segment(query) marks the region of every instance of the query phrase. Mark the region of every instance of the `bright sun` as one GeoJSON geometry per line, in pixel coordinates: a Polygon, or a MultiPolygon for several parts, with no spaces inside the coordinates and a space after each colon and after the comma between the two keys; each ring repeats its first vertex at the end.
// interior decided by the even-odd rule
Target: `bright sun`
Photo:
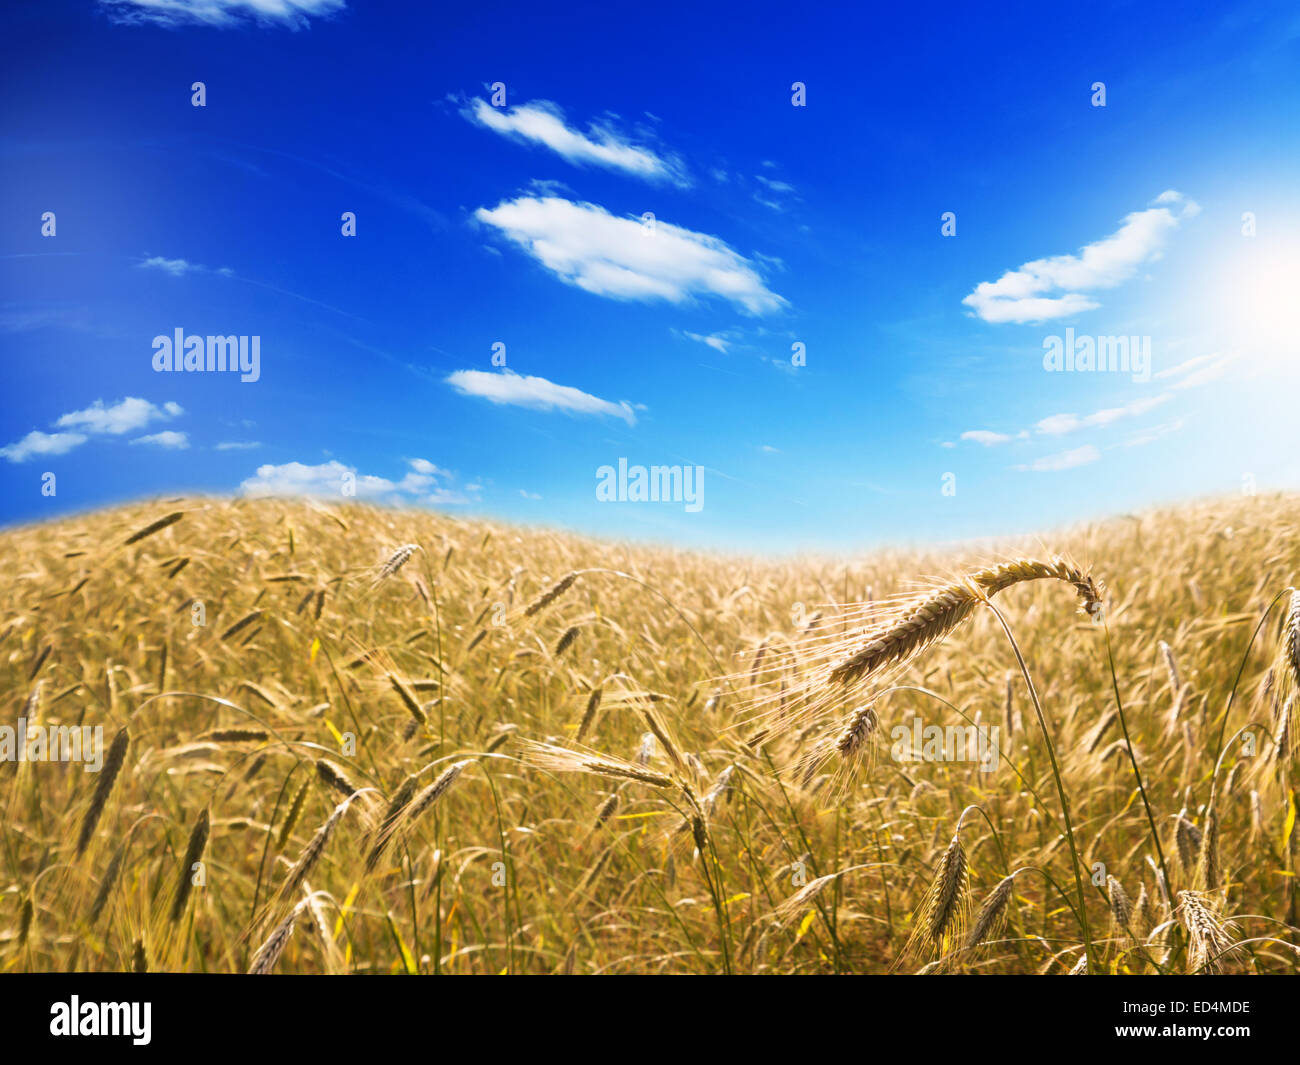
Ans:
{"type": "Polygon", "coordinates": [[[1300,360],[1300,249],[1269,250],[1253,248],[1235,256],[1223,278],[1224,337],[1246,357],[1263,365],[1275,365],[1280,361],[1293,363],[1300,360]]]}

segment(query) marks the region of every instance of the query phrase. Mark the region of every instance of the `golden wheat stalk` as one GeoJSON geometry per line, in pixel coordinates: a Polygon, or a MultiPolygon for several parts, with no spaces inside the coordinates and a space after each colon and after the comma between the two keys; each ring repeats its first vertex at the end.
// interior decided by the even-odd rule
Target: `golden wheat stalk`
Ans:
{"type": "Polygon", "coordinates": [[[174,924],[183,915],[193,884],[194,866],[200,862],[207,842],[210,830],[210,819],[209,810],[205,807],[194,825],[190,835],[186,851],[179,868],[177,884],[170,919],[174,924]]]}
{"type": "Polygon", "coordinates": [[[571,749],[547,743],[522,740],[524,762],[537,768],[562,772],[580,772],[614,779],[634,781],[662,789],[671,789],[678,786],[672,777],[632,762],[585,749],[571,749]]]}
{"type": "Polygon", "coordinates": [[[123,728],[116,735],[105,758],[97,779],[91,802],[82,824],[77,846],[77,855],[83,854],[93,835],[106,803],[124,763],[129,743],[129,735],[127,729],[123,728]]]}
{"type": "Polygon", "coordinates": [[[830,666],[828,683],[842,686],[869,679],[886,667],[902,665],[951,634],[977,606],[1010,587],[1030,580],[1055,579],[1069,583],[1080,597],[1084,611],[1091,617],[1099,617],[1102,606],[1100,589],[1089,575],[1064,559],[1057,557],[1048,562],[1023,558],[973,572],[922,597],[900,611],[897,617],[882,623],[859,638],[860,646],[851,654],[830,666]]]}
{"type": "Polygon", "coordinates": [[[1189,937],[1188,959],[1187,964],[1189,974],[1217,975],[1223,972],[1223,959],[1235,946],[1233,925],[1221,918],[1211,897],[1197,891],[1181,891],[1179,895],[1179,915],[1189,937]]]}

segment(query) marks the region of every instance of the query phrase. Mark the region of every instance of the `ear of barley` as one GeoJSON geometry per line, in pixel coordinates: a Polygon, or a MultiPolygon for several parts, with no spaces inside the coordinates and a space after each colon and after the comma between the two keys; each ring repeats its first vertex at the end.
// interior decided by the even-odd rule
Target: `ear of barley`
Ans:
{"type": "Polygon", "coordinates": [[[968,900],[969,874],[967,858],[958,832],[945,850],[918,914],[915,932],[924,944],[937,951],[942,951],[945,935],[959,936],[968,900]]]}
{"type": "Polygon", "coordinates": [[[576,750],[534,741],[524,741],[522,757],[526,764],[547,770],[565,772],[580,772],[614,779],[634,781],[663,789],[671,789],[677,786],[673,778],[632,762],[586,750],[576,750]]]}
{"type": "Polygon", "coordinates": [[[1202,836],[1200,830],[1187,818],[1185,810],[1177,816],[1175,837],[1180,863],[1183,867],[1184,871],[1191,875],[1194,871],[1202,836]]]}
{"type": "Polygon", "coordinates": [[[263,610],[253,610],[241,618],[221,633],[220,638],[223,642],[233,637],[263,616],[263,610]]]}
{"type": "Polygon", "coordinates": [[[383,816],[373,844],[366,859],[365,866],[367,872],[373,871],[383,854],[395,831],[403,811],[414,795],[419,779],[413,774],[407,776],[400,787],[394,794],[383,816]]]}
{"type": "Polygon", "coordinates": [[[381,567],[371,587],[373,587],[395,575],[408,561],[416,551],[421,550],[420,545],[413,543],[409,543],[400,546],[391,554],[381,567]]]}
{"type": "Polygon", "coordinates": [[[194,866],[200,862],[208,839],[210,828],[210,817],[208,809],[204,808],[192,829],[186,851],[178,872],[178,879],[170,919],[174,924],[182,916],[192,888],[194,866]]]}
{"type": "Polygon", "coordinates": [[[829,683],[841,686],[866,680],[887,667],[902,665],[947,636],[967,618],[977,605],[1015,584],[1038,579],[1056,579],[1069,583],[1080,597],[1084,611],[1094,617],[1099,616],[1102,605],[1100,589],[1090,576],[1061,557],[1046,561],[1023,558],[977,571],[913,601],[859,638],[860,646],[851,654],[831,666],[828,675],[829,683]]]}
{"type": "Polygon", "coordinates": [[[1003,879],[983,901],[965,941],[965,948],[969,950],[977,947],[991,939],[1002,925],[1014,887],[1015,872],[1003,879]]]}
{"type": "Polygon", "coordinates": [[[296,904],[287,915],[272,931],[256,952],[249,968],[249,975],[267,975],[273,970],[288,943],[291,938],[300,913],[309,900],[305,899],[296,904]]]}
{"type": "Polygon", "coordinates": [[[642,716],[650,730],[672,762],[679,771],[684,772],[685,766],[681,755],[665,724],[656,712],[651,708],[642,708],[642,716]]]}
{"type": "Polygon", "coordinates": [[[1219,859],[1219,836],[1217,811],[1212,804],[1207,811],[1198,852],[1195,879],[1197,890],[1204,892],[1211,892],[1219,888],[1221,877],[1219,859]]]}
{"type": "Polygon", "coordinates": [[[427,715],[412,691],[395,674],[388,674],[389,683],[415,721],[420,725],[427,725],[427,715]]]}
{"type": "Polygon", "coordinates": [[[107,754],[97,779],[91,802],[82,824],[77,846],[78,855],[83,854],[93,836],[96,826],[102,815],[106,803],[124,763],[129,743],[129,735],[127,729],[123,728],[116,734],[107,754]]]}
{"type": "Polygon", "coordinates": [[[582,744],[585,740],[594,722],[596,714],[601,703],[602,695],[602,688],[598,686],[592,690],[587,702],[586,707],[575,738],[577,743],[582,744]]]}
{"type": "Polygon", "coordinates": [[[96,923],[108,900],[117,881],[125,851],[125,842],[116,848],[108,866],[101,879],[100,885],[87,916],[87,923],[93,927],[96,923]]]}
{"type": "Polygon", "coordinates": [[[485,754],[492,754],[508,743],[514,734],[515,727],[512,725],[502,729],[488,744],[485,749],[485,754]]]}
{"type": "Polygon", "coordinates": [[[1284,626],[1283,643],[1285,664],[1293,685],[1300,687],[1300,589],[1293,589],[1290,596],[1288,615],[1284,626]]]}
{"type": "Polygon", "coordinates": [[[297,893],[303,881],[311,872],[322,856],[332,835],[351,804],[353,796],[349,796],[337,805],[328,818],[318,829],[286,874],[276,895],[277,902],[282,903],[297,893]]]}
{"type": "Polygon", "coordinates": [[[566,630],[555,646],[554,653],[556,657],[562,656],[566,650],[573,645],[579,634],[579,627],[573,626],[566,630]]]}
{"type": "Polygon", "coordinates": [[[1155,912],[1144,882],[1140,888],[1137,899],[1133,906],[1131,929],[1135,937],[1140,940],[1145,938],[1157,922],[1155,912]]]}
{"type": "Polygon", "coordinates": [[[531,617],[545,609],[572,587],[578,576],[578,572],[570,572],[534,600],[525,608],[524,617],[531,617]]]}
{"type": "Polygon", "coordinates": [[[879,721],[873,703],[859,708],[851,715],[836,739],[835,748],[841,758],[847,760],[858,754],[878,728],[879,721]]]}
{"type": "Polygon", "coordinates": [[[307,793],[310,787],[310,778],[302,780],[291,802],[289,810],[281,827],[278,839],[278,847],[284,848],[297,823],[301,814],[307,793]]]}
{"type": "Polygon", "coordinates": [[[736,768],[733,763],[721,771],[710,789],[705,795],[702,801],[702,807],[706,815],[712,817],[720,803],[726,802],[730,798],[733,786],[732,782],[736,768]]]}
{"type": "Polygon", "coordinates": [[[1119,880],[1112,875],[1107,876],[1107,892],[1109,899],[1112,916],[1117,927],[1125,932],[1132,934],[1133,922],[1133,905],[1129,897],[1119,880]]]}
{"type": "Polygon", "coordinates": [[[153,522],[129,536],[124,542],[124,546],[133,544],[162,530],[179,521],[184,517],[184,513],[178,511],[167,515],[153,522]]]}
{"type": "Polygon", "coordinates": [[[800,913],[805,907],[819,896],[827,887],[838,879],[840,873],[832,873],[814,879],[801,887],[781,903],[773,912],[778,924],[786,924],[800,913]]]}
{"type": "Polygon", "coordinates": [[[1223,972],[1225,958],[1232,950],[1235,943],[1232,926],[1220,917],[1210,896],[1194,891],[1181,891],[1179,895],[1179,915],[1189,937],[1188,960],[1188,974],[1216,975],[1223,972]]]}
{"type": "Polygon", "coordinates": [[[270,734],[266,730],[235,728],[212,730],[198,738],[202,741],[224,743],[262,742],[269,739],[270,734]]]}
{"type": "Polygon", "coordinates": [[[1094,730],[1086,746],[1087,754],[1095,753],[1108,731],[1118,720],[1118,711],[1112,710],[1101,720],[1094,730]]]}
{"type": "Polygon", "coordinates": [[[143,937],[139,937],[134,940],[132,955],[132,972],[136,974],[148,973],[148,961],[145,943],[143,937]]]}
{"type": "Polygon", "coordinates": [[[1170,682],[1171,692],[1176,693],[1180,691],[1182,687],[1176,661],[1172,649],[1168,643],[1162,640],[1158,642],[1158,647],[1164,659],[1170,682]]]}
{"type": "Polygon", "coordinates": [[[29,890],[24,896],[20,913],[18,937],[18,944],[19,948],[25,947],[28,942],[34,918],[35,907],[33,898],[29,890]]]}
{"type": "Polygon", "coordinates": [[[1279,765],[1284,764],[1291,756],[1293,744],[1293,733],[1300,733],[1300,729],[1294,728],[1293,723],[1294,706],[1297,696],[1297,692],[1292,692],[1286,699],[1278,713],[1275,730],[1275,747],[1274,758],[1279,765]]]}
{"type": "Polygon", "coordinates": [[[403,820],[403,824],[409,824],[419,817],[445,794],[460,776],[466,766],[472,764],[472,760],[467,759],[451,764],[429,785],[414,797],[410,802],[407,813],[403,820]]]}
{"type": "Polygon", "coordinates": [[[619,805],[619,794],[615,791],[603,802],[597,811],[592,830],[599,830],[613,816],[619,805]]]}
{"type": "Polygon", "coordinates": [[[315,764],[318,777],[324,784],[346,798],[361,790],[360,786],[350,779],[342,768],[334,762],[324,759],[318,759],[315,764]]]}

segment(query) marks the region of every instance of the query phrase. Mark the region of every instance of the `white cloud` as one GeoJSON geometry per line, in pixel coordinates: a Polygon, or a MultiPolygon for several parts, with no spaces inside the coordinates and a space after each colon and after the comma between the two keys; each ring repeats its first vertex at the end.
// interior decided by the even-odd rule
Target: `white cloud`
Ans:
{"type": "Polygon", "coordinates": [[[630,427],[636,424],[634,409],[628,401],[613,403],[569,386],[559,385],[539,376],[522,376],[509,370],[498,373],[474,370],[459,370],[446,377],[446,382],[462,394],[478,396],[497,404],[520,406],[537,410],[563,410],[571,413],[613,416],[623,419],[630,427]]]}
{"type": "Polygon", "coordinates": [[[168,449],[180,450],[189,448],[188,433],[171,430],[165,430],[160,432],[136,438],[129,443],[134,444],[147,444],[168,449]]]}
{"type": "Polygon", "coordinates": [[[1166,236],[1184,219],[1198,214],[1199,206],[1171,189],[1158,196],[1155,206],[1127,215],[1116,233],[1083,247],[1078,253],[1030,261],[993,282],[981,282],[963,301],[979,318],[992,323],[1026,323],[1071,316],[1101,306],[1088,292],[1113,288],[1134,276],[1140,266],[1160,256],[1166,236]],[[1172,207],[1182,207],[1176,215],[1172,207]]]}
{"type": "Polygon", "coordinates": [[[730,347],[730,342],[718,335],[704,335],[689,331],[683,331],[683,335],[688,338],[697,342],[702,343],[724,354],[727,353],[730,347]]]}
{"type": "Polygon", "coordinates": [[[772,454],[780,454],[782,450],[771,445],[764,444],[760,446],[760,450],[765,453],[772,454]]]}
{"type": "Polygon", "coordinates": [[[1174,390],[1182,390],[1202,386],[1222,377],[1228,365],[1233,361],[1232,356],[1215,357],[1211,362],[1191,371],[1170,386],[1174,390]]]}
{"type": "Polygon", "coordinates": [[[186,273],[202,269],[184,259],[169,259],[159,256],[153,256],[141,262],[139,266],[144,269],[157,269],[176,277],[184,276],[186,273]]]}
{"type": "Polygon", "coordinates": [[[393,482],[379,477],[358,474],[355,468],[347,466],[335,460],[314,466],[293,462],[280,465],[266,464],[258,467],[255,476],[242,482],[241,491],[246,495],[255,497],[274,496],[312,496],[344,498],[343,489],[345,484],[354,485],[354,498],[367,498],[393,492],[396,487],[393,482]]]}
{"type": "Polygon", "coordinates": [[[1123,418],[1139,416],[1152,410],[1173,398],[1169,391],[1134,401],[1124,406],[1103,409],[1082,417],[1073,413],[1062,413],[1049,416],[1036,423],[1035,430],[1041,434],[1060,435],[1090,427],[1105,427],[1123,418]]]}
{"type": "MultiPolygon", "coordinates": [[[[452,474],[423,459],[408,460],[411,470],[399,481],[360,472],[336,460],[314,465],[292,462],[280,465],[266,464],[258,467],[255,475],[242,482],[240,487],[242,494],[253,497],[286,496],[331,498],[382,499],[393,502],[413,501],[429,505],[472,503],[477,500],[451,486],[436,486],[434,476],[449,479],[452,474]],[[345,483],[351,488],[351,496],[344,495],[345,483]]],[[[467,486],[466,491],[476,492],[478,486],[467,486]]]]}
{"type": "Polygon", "coordinates": [[[974,430],[961,433],[960,439],[973,441],[987,447],[1002,444],[1012,440],[1009,435],[986,430],[974,430]]]}
{"type": "Polygon", "coordinates": [[[534,501],[540,500],[543,498],[540,494],[531,492],[524,489],[519,490],[521,497],[534,501]]]}
{"type": "Polygon", "coordinates": [[[34,430],[18,441],[0,449],[0,455],[13,463],[23,462],[36,455],[62,455],[85,442],[88,438],[80,433],[59,433],[49,434],[34,430]]]}
{"type": "Polygon", "coordinates": [[[509,108],[496,108],[483,99],[475,99],[461,112],[470,121],[512,139],[544,145],[575,165],[594,165],[625,172],[644,179],[670,181],[681,186],[689,184],[684,168],[676,158],[633,143],[610,124],[592,122],[585,134],[569,126],[560,107],[546,100],[535,101],[509,108]]]}
{"type": "Polygon", "coordinates": [[[1173,421],[1159,424],[1135,434],[1125,441],[1123,446],[1128,447],[1142,446],[1181,430],[1185,424],[1181,418],[1173,421]]]}
{"type": "Polygon", "coordinates": [[[230,441],[228,442],[221,442],[216,445],[216,450],[221,451],[237,451],[257,449],[262,446],[260,441],[230,441]]]}
{"type": "Polygon", "coordinates": [[[221,267],[213,271],[204,265],[193,263],[181,258],[171,259],[160,256],[152,256],[136,264],[143,269],[156,269],[169,274],[174,277],[182,277],[189,273],[204,273],[213,272],[225,277],[234,276],[234,271],[227,267],[221,267]]]}
{"type": "Polygon", "coordinates": [[[277,24],[296,29],[307,26],[311,16],[327,16],[345,8],[345,0],[99,0],[113,21],[128,24],[150,23],[170,27],[199,24],[217,27],[228,27],[251,21],[263,24],[277,24]]]}
{"type": "Polygon", "coordinates": [[[54,422],[55,427],[67,431],[51,433],[34,430],[18,441],[0,449],[0,455],[12,462],[21,462],[40,454],[61,455],[84,443],[93,434],[119,435],[139,430],[155,420],[166,420],[184,413],[183,408],[171,401],[159,406],[138,397],[129,397],[107,407],[102,400],[97,400],[88,408],[63,415],[54,422]]]}
{"type": "Polygon", "coordinates": [[[448,471],[442,469],[426,459],[420,458],[414,458],[409,460],[409,464],[414,472],[421,475],[434,476],[448,476],[448,471]]]}
{"type": "Polygon", "coordinates": [[[163,420],[180,415],[184,411],[177,403],[169,402],[159,407],[148,401],[137,397],[128,397],[115,404],[106,407],[102,400],[98,400],[88,408],[62,415],[55,424],[58,428],[81,430],[92,433],[104,433],[119,435],[140,429],[155,420],[163,420]]]}
{"type": "Polygon", "coordinates": [[[699,295],[725,298],[752,315],[764,314],[785,308],[787,301],[767,288],[753,264],[719,239],[659,220],[651,227],[637,218],[618,218],[597,205],[553,197],[520,197],[491,208],[478,208],[474,217],[498,230],[563,281],[598,295],[619,299],[681,303],[699,295]]]}
{"type": "Polygon", "coordinates": [[[1078,448],[1047,456],[1028,464],[1016,465],[1015,469],[1022,471],[1045,472],[1057,472],[1075,468],[1095,462],[1100,458],[1100,451],[1093,445],[1086,445],[1078,448]]]}

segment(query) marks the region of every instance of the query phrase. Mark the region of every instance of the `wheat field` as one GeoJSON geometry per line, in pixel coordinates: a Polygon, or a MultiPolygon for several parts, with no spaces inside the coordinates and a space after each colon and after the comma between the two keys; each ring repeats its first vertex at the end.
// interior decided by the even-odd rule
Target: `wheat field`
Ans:
{"type": "Polygon", "coordinates": [[[0,964],[4,971],[128,970],[281,973],[1290,973],[1298,969],[1293,697],[1300,681],[1300,610],[1288,593],[1300,569],[1300,498],[1259,495],[1127,516],[993,549],[872,553],[852,560],[742,559],[588,541],[568,534],[353,504],[192,498],[142,503],[1,532],[0,645],[5,727],[102,727],[102,768],[10,757],[0,764],[0,964]],[[931,730],[997,741],[980,759],[958,758],[948,740],[911,744],[931,730]]]}

